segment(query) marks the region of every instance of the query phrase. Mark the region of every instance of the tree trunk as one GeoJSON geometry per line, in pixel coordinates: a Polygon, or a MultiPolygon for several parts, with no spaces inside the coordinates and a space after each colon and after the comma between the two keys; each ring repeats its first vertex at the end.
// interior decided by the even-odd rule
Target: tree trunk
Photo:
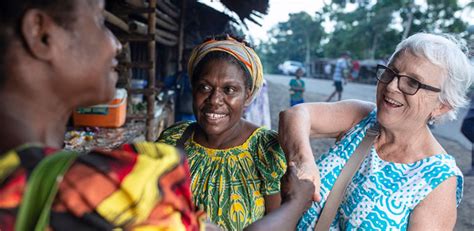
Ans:
{"type": "Polygon", "coordinates": [[[369,58],[371,59],[375,59],[375,52],[378,46],[378,41],[379,35],[377,34],[375,34],[373,38],[371,48],[369,54],[369,58]]]}
{"type": "Polygon", "coordinates": [[[411,29],[411,27],[414,17],[414,12],[413,7],[414,9],[414,4],[412,3],[410,3],[408,7],[409,10],[407,22],[405,24],[405,28],[402,36],[402,40],[406,39],[408,36],[411,29]]]}
{"type": "Polygon", "coordinates": [[[311,77],[312,75],[310,56],[310,46],[309,35],[306,35],[306,54],[305,61],[306,65],[307,77],[311,77]]]}

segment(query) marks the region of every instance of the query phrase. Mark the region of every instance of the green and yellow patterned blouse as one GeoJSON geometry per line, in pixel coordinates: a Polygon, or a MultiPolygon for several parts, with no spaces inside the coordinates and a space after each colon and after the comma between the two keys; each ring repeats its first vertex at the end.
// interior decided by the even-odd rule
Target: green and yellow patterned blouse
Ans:
{"type": "MultiPolygon", "coordinates": [[[[204,147],[193,140],[193,135],[183,144],[188,158],[192,176],[191,188],[195,204],[201,209],[206,211],[210,219],[214,223],[227,230],[241,230],[253,222],[264,216],[265,212],[265,202],[263,196],[278,193],[280,189],[280,179],[286,170],[286,162],[284,154],[278,142],[276,132],[261,127],[255,130],[252,134],[242,145],[227,149],[213,149],[204,147]]],[[[175,125],[165,130],[159,137],[159,141],[175,146],[185,129],[192,123],[188,122],[175,125]]]]}

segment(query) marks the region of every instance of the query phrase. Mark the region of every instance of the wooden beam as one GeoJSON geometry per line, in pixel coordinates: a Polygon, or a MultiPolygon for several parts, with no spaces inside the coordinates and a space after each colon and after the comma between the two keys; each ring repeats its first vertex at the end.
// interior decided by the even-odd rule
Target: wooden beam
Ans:
{"type": "MultiPolygon", "coordinates": [[[[178,36],[164,30],[163,30],[156,28],[155,40],[161,44],[168,46],[173,46],[177,44],[178,42],[178,36]]],[[[148,31],[148,25],[145,24],[134,20],[129,22],[129,27],[131,32],[134,32],[140,34],[146,34],[148,31]]]]}
{"type": "MultiPolygon", "coordinates": [[[[148,25],[145,24],[135,20],[133,20],[129,22],[129,29],[132,33],[133,32],[140,34],[147,34],[148,29],[148,25]]],[[[164,38],[174,41],[177,41],[179,37],[174,34],[164,30],[156,28],[156,34],[161,37],[164,38]]]]}
{"type": "Polygon", "coordinates": [[[176,19],[178,19],[180,15],[180,13],[179,12],[175,10],[167,4],[162,0],[158,0],[158,8],[164,12],[168,15],[176,19]]]}
{"type": "Polygon", "coordinates": [[[105,20],[111,24],[115,26],[124,31],[129,32],[129,28],[128,24],[124,22],[124,21],[113,14],[107,11],[106,10],[104,14],[105,16],[105,20]]]}

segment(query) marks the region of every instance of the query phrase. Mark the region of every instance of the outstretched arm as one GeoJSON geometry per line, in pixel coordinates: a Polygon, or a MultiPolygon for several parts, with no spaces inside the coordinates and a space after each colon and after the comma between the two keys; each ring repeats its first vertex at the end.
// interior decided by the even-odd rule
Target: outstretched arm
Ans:
{"type": "Polygon", "coordinates": [[[318,169],[315,162],[310,143],[309,137],[322,138],[336,138],[352,127],[366,116],[375,106],[371,103],[354,100],[346,100],[334,103],[308,103],[298,105],[280,113],[279,132],[279,141],[285,153],[288,162],[294,162],[299,169],[303,179],[308,179],[314,183],[316,190],[313,196],[314,201],[320,201],[319,191],[320,181],[318,169]]]}
{"type": "Polygon", "coordinates": [[[264,196],[265,204],[265,214],[268,214],[278,209],[281,205],[282,200],[281,198],[281,194],[279,193],[274,193],[276,194],[266,195],[264,196]]]}
{"type": "Polygon", "coordinates": [[[248,226],[245,230],[248,231],[271,230],[295,230],[298,221],[302,215],[311,205],[311,195],[314,191],[314,187],[311,181],[302,179],[297,176],[302,174],[298,173],[299,169],[295,168],[294,163],[289,163],[287,172],[282,181],[282,191],[283,203],[280,208],[266,215],[261,219],[248,226]]]}

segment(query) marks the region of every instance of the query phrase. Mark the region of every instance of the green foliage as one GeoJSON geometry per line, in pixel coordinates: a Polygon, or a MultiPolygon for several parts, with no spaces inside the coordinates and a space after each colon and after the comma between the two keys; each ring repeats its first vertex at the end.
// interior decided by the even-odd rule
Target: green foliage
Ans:
{"type": "Polygon", "coordinates": [[[319,15],[311,16],[304,12],[299,12],[301,13],[290,14],[287,22],[280,23],[268,32],[270,34],[271,40],[261,44],[257,49],[257,51],[262,59],[262,62],[267,72],[272,72],[274,73],[278,71],[277,66],[285,60],[292,60],[304,62],[307,49],[309,49],[310,54],[317,54],[318,52],[320,42],[324,35],[324,30],[321,24],[322,20],[319,15]]]}
{"type": "Polygon", "coordinates": [[[351,51],[354,59],[362,59],[385,58],[389,57],[400,40],[417,32],[458,33],[465,35],[467,24],[459,18],[462,10],[459,6],[457,0],[430,0],[420,3],[410,0],[379,0],[375,1],[363,0],[333,0],[331,4],[325,5],[321,11],[312,16],[303,12],[290,15],[290,19],[286,22],[280,23],[274,28],[269,31],[271,39],[262,43],[257,49],[268,72],[277,72],[277,64],[289,59],[304,62],[308,46],[311,58],[320,57],[336,58],[345,50],[351,51]],[[320,24],[326,20],[330,20],[335,23],[334,31],[329,34],[325,34],[324,30],[320,24]],[[348,3],[357,4],[357,8],[349,12],[345,9],[348,3]],[[311,43],[306,47],[306,41],[311,43]]]}

